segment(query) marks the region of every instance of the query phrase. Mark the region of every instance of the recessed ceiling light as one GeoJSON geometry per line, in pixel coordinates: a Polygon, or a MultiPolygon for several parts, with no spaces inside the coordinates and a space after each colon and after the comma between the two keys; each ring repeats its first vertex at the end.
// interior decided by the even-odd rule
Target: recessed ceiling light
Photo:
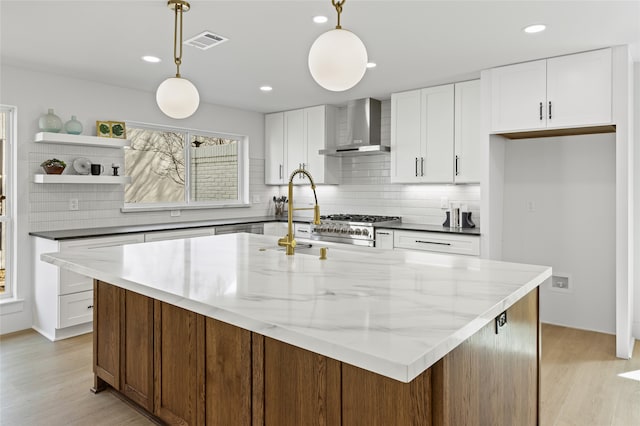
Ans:
{"type": "Polygon", "coordinates": [[[152,56],[146,55],[148,56],[143,56],[141,59],[146,62],[153,63],[158,63],[162,60],[160,58],[153,56],[152,56]]]}
{"type": "Polygon", "coordinates": [[[266,86],[262,86],[261,85],[260,90],[264,92],[269,92],[273,90],[274,89],[270,86],[264,85],[266,86]]]}
{"type": "Polygon", "coordinates": [[[524,28],[523,31],[527,33],[536,33],[544,31],[546,29],[546,25],[542,24],[533,24],[535,25],[531,25],[524,28]]]}
{"type": "Polygon", "coordinates": [[[367,68],[374,68],[378,65],[374,62],[368,62],[366,65],[367,68]]]}
{"type": "Polygon", "coordinates": [[[320,24],[322,23],[326,23],[328,20],[328,18],[326,16],[322,16],[321,15],[313,17],[313,22],[320,24]]]}

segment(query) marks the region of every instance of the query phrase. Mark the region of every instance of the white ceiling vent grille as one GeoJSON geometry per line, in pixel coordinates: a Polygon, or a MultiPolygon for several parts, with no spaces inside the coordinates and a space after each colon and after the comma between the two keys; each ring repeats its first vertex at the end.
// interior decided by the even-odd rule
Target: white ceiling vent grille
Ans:
{"type": "Polygon", "coordinates": [[[189,39],[184,41],[184,44],[195,47],[202,50],[206,50],[210,48],[218,45],[227,41],[228,41],[228,38],[208,31],[205,31],[189,39]]]}

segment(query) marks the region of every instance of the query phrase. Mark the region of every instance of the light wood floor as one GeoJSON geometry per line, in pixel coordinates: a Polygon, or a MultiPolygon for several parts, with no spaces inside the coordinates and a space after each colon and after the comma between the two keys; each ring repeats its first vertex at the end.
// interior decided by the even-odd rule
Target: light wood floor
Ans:
{"type": "MultiPolygon", "coordinates": [[[[0,337],[0,424],[4,426],[43,425],[149,425],[153,423],[108,391],[95,395],[88,390],[93,385],[91,334],[52,343],[33,331],[28,331],[0,337]]],[[[636,380],[620,377],[619,374],[635,371],[640,375],[640,343],[636,344],[633,360],[619,360],[614,357],[615,341],[614,336],[548,325],[542,325],[542,387],[541,426],[591,425],[596,426],[614,425],[625,426],[640,425],[640,376],[636,380]]]]}

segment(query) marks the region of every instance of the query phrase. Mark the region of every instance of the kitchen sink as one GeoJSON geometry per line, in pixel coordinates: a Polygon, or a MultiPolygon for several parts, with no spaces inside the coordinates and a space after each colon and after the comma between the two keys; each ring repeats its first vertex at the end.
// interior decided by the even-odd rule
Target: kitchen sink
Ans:
{"type": "MultiPolygon", "coordinates": [[[[298,243],[295,248],[295,254],[302,254],[315,255],[320,256],[320,247],[328,247],[325,245],[310,244],[304,243],[298,243]]],[[[284,252],[285,251],[285,247],[276,246],[278,247],[268,247],[260,250],[272,250],[284,252]]]]}

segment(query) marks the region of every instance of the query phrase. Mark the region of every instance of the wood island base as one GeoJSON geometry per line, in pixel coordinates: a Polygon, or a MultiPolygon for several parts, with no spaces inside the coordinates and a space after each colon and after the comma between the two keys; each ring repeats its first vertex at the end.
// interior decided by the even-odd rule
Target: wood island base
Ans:
{"type": "Polygon", "coordinates": [[[94,393],[110,386],[160,422],[183,425],[397,425],[536,425],[538,421],[540,335],[537,287],[507,310],[507,323],[496,332],[496,325],[491,322],[409,383],[404,383],[154,299],[100,281],[94,280],[94,393]]]}

